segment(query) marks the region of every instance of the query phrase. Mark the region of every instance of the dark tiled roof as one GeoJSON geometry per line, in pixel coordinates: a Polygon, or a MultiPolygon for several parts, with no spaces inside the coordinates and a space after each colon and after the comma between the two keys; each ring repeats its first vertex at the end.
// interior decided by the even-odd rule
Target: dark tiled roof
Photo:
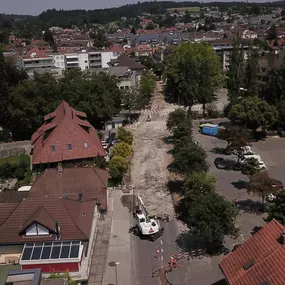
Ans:
{"type": "MultiPolygon", "coordinates": [[[[26,224],[31,224],[31,216],[37,216],[41,222],[44,222],[53,220],[57,222],[60,228],[60,236],[61,240],[88,240],[92,225],[95,204],[94,201],[88,201],[82,202],[78,200],[72,200],[61,198],[31,198],[29,199],[25,199],[18,204],[14,204],[14,209],[10,211],[10,215],[5,214],[7,209],[6,207],[0,207],[0,217],[6,215],[6,221],[0,226],[0,244],[23,243],[31,242],[48,241],[56,240],[57,236],[53,234],[46,236],[29,236],[29,237],[20,235],[21,232],[26,224]],[[44,209],[44,211],[40,210],[40,214],[38,209],[44,209]],[[35,215],[36,212],[39,215],[35,215]]],[[[50,222],[49,224],[50,228],[52,226],[50,222]]]]}
{"type": "Polygon", "coordinates": [[[69,199],[78,199],[79,192],[83,194],[83,200],[90,199],[94,199],[100,204],[100,208],[103,210],[107,209],[107,190],[108,174],[107,170],[95,168],[64,168],[61,173],[58,173],[58,170],[54,168],[47,169],[38,176],[34,184],[29,192],[29,197],[33,197],[58,196],[62,197],[67,195],[69,199]]]}
{"type": "Polygon", "coordinates": [[[89,158],[99,156],[104,156],[104,150],[95,129],[86,119],[86,114],[73,109],[69,104],[64,101],[62,102],[55,111],[45,116],[45,123],[32,135],[32,142],[34,146],[33,160],[33,164],[48,163],[58,162],[77,159],[89,158]],[[72,149],[68,149],[69,143],[72,149]],[[52,150],[52,146],[54,146],[54,150],[52,150]]]}
{"type": "Polygon", "coordinates": [[[0,203],[18,203],[23,200],[23,199],[28,197],[29,192],[27,191],[1,191],[0,194],[0,203]]]}
{"type": "Polygon", "coordinates": [[[139,62],[138,62],[134,59],[129,57],[129,56],[122,54],[124,55],[119,56],[116,60],[117,63],[118,61],[117,67],[128,67],[133,70],[139,69],[143,69],[146,67],[139,62]]]}
{"type": "Polygon", "coordinates": [[[280,238],[282,233],[285,229],[285,227],[275,220],[272,220],[256,233],[247,241],[227,256],[220,264],[220,266],[227,280],[229,285],[256,285],[267,284],[262,282],[268,281],[270,285],[285,285],[285,245],[280,244],[280,238]],[[252,265],[247,269],[243,269],[250,263],[252,265]]]}

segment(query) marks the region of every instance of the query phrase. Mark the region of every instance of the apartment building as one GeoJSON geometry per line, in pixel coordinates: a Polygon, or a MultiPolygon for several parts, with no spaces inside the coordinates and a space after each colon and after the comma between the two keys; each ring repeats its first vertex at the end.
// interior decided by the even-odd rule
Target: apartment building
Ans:
{"type": "Polygon", "coordinates": [[[120,54],[116,52],[110,51],[94,51],[88,52],[84,51],[82,52],[67,53],[61,54],[57,54],[53,55],[54,65],[55,67],[60,68],[65,70],[68,69],[77,68],[83,70],[90,69],[96,69],[109,68],[108,62],[114,59],[117,59],[120,54]]]}
{"type": "MultiPolygon", "coordinates": [[[[233,40],[231,39],[221,39],[213,41],[211,43],[216,54],[221,60],[223,68],[223,70],[227,71],[229,69],[230,63],[230,56],[233,49],[233,40]]],[[[244,42],[240,48],[243,50],[244,55],[244,59],[247,60],[249,56],[249,43],[245,42],[244,42]]]]}

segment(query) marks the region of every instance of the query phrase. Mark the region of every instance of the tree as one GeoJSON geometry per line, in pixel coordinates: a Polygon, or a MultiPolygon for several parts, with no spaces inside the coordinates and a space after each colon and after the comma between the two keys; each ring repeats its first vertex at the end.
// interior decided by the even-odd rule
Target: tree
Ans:
{"type": "Polygon", "coordinates": [[[272,220],[272,219],[276,219],[278,221],[282,224],[285,225],[285,196],[284,191],[276,195],[276,197],[273,202],[273,204],[269,207],[268,212],[268,216],[266,220],[268,222],[272,220]]]}
{"type": "Polygon", "coordinates": [[[278,114],[276,108],[258,97],[254,96],[254,97],[243,98],[240,102],[232,107],[230,114],[230,118],[233,122],[237,121],[241,122],[244,126],[249,128],[255,131],[260,127],[265,129],[273,125],[277,122],[278,118],[278,114]]]}
{"type": "MultiPolygon", "coordinates": [[[[187,212],[183,218],[189,229],[191,229],[191,233],[199,237],[205,244],[209,251],[214,249],[221,248],[223,244],[223,240],[225,236],[236,236],[238,231],[235,225],[236,220],[237,216],[237,212],[232,203],[226,200],[225,198],[214,192],[210,191],[208,194],[202,195],[197,203],[192,203],[187,212]]],[[[182,203],[186,203],[184,199],[182,199],[182,203]]]]}
{"type": "Polygon", "coordinates": [[[190,107],[195,103],[204,101],[201,92],[200,82],[208,82],[208,87],[211,91],[220,87],[223,81],[223,75],[221,66],[218,58],[209,44],[202,43],[196,44],[183,43],[175,49],[173,54],[169,57],[166,68],[165,73],[167,80],[167,85],[166,89],[169,95],[173,97],[175,102],[176,101],[183,104],[188,107],[190,107]]]}
{"type": "Polygon", "coordinates": [[[267,40],[269,41],[276,40],[278,35],[277,30],[277,28],[275,24],[274,24],[268,29],[266,39],[267,40]]]}
{"type": "Polygon", "coordinates": [[[231,54],[229,70],[227,73],[227,80],[228,94],[231,104],[235,104],[240,95],[240,88],[243,87],[244,75],[244,55],[242,46],[241,39],[240,37],[235,37],[234,40],[233,45],[233,49],[231,54]]]}
{"type": "Polygon", "coordinates": [[[177,145],[175,149],[172,150],[173,160],[168,166],[169,171],[184,176],[188,175],[194,172],[201,171],[208,171],[208,164],[206,160],[207,155],[203,149],[198,145],[191,141],[189,141],[181,145],[177,145]]]}
{"type": "Polygon", "coordinates": [[[155,89],[156,83],[154,75],[149,71],[147,70],[146,72],[145,70],[141,77],[140,84],[139,92],[140,96],[139,95],[138,103],[139,107],[143,108],[144,107],[148,104],[152,96],[155,89]]]}
{"type": "Polygon", "coordinates": [[[117,128],[116,133],[116,139],[129,144],[130,145],[132,144],[133,140],[133,136],[131,132],[126,130],[126,129],[122,127],[118,127],[120,128],[117,128]]]}
{"type": "Polygon", "coordinates": [[[247,190],[249,193],[253,193],[258,195],[260,196],[262,200],[262,204],[264,204],[266,197],[271,193],[272,193],[277,190],[277,189],[273,187],[274,181],[274,179],[270,177],[270,176],[267,171],[260,171],[262,172],[257,172],[251,176],[248,186],[247,190]]]}
{"type": "Polygon", "coordinates": [[[244,165],[243,166],[242,170],[242,174],[246,175],[250,177],[259,171],[260,171],[259,167],[259,163],[257,159],[253,157],[247,159],[244,165]]]}
{"type": "Polygon", "coordinates": [[[201,195],[205,195],[211,192],[215,191],[216,178],[212,175],[205,172],[195,172],[186,178],[185,182],[182,188],[182,192],[186,200],[195,203],[199,202],[201,195]]]}
{"type": "Polygon", "coordinates": [[[109,165],[109,172],[112,179],[115,183],[121,183],[124,175],[126,172],[128,168],[128,164],[125,158],[124,158],[120,156],[115,156],[110,160],[109,165]]]}
{"type": "Polygon", "coordinates": [[[183,109],[179,108],[169,113],[166,126],[169,131],[173,131],[173,129],[179,125],[182,122],[187,120],[187,115],[185,111],[183,109]]]}
{"type": "Polygon", "coordinates": [[[128,156],[132,155],[132,149],[130,145],[128,143],[124,142],[120,142],[114,146],[112,151],[112,155],[115,156],[119,156],[125,158],[130,157],[128,156]]]}
{"type": "Polygon", "coordinates": [[[0,50],[0,103],[1,101],[0,108],[0,126],[2,126],[3,127],[8,125],[9,117],[8,107],[9,103],[9,87],[7,81],[7,74],[5,68],[6,65],[3,53],[0,50]]]}
{"type": "Polygon", "coordinates": [[[136,88],[131,88],[129,89],[124,91],[122,95],[122,104],[125,110],[127,110],[129,114],[129,123],[131,123],[131,115],[134,110],[138,109],[139,104],[138,103],[139,96],[138,91],[136,88]]]}
{"type": "Polygon", "coordinates": [[[178,148],[185,144],[188,144],[188,142],[192,141],[192,124],[190,123],[186,120],[182,121],[177,125],[177,126],[173,128],[171,140],[174,145],[174,151],[177,147],[178,148]]]}
{"type": "Polygon", "coordinates": [[[93,43],[95,47],[100,48],[106,47],[109,46],[109,43],[103,31],[101,30],[97,30],[99,31],[89,33],[91,39],[93,39],[93,43]]]}
{"type": "Polygon", "coordinates": [[[58,52],[57,51],[57,49],[56,42],[55,42],[53,34],[51,30],[47,29],[44,33],[43,37],[44,41],[48,42],[52,48],[54,53],[58,52]]]}
{"type": "Polygon", "coordinates": [[[243,87],[247,90],[246,93],[250,96],[258,96],[258,76],[259,70],[258,57],[258,53],[256,49],[250,49],[250,54],[249,58],[246,63],[245,68],[244,85],[243,87]]]}

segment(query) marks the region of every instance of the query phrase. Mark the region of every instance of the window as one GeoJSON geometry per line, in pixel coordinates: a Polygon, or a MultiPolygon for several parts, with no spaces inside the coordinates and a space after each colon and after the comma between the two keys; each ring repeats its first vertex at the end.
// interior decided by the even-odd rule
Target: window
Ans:
{"type": "Polygon", "coordinates": [[[68,150],[72,150],[72,144],[68,144],[68,150]]]}
{"type": "Polygon", "coordinates": [[[51,145],[51,148],[52,152],[56,152],[54,151],[56,150],[55,145],[51,145]]]}
{"type": "Polygon", "coordinates": [[[88,143],[86,142],[84,142],[84,149],[87,149],[88,147],[88,143]]]}
{"type": "Polygon", "coordinates": [[[30,236],[43,235],[49,235],[49,230],[46,228],[37,223],[35,223],[33,224],[26,229],[26,236],[30,236]]]}

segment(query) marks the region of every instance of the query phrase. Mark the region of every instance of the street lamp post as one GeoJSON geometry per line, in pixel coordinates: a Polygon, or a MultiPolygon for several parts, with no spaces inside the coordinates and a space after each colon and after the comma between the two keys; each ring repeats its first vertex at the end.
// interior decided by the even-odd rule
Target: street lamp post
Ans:
{"type": "Polygon", "coordinates": [[[118,285],[118,281],[117,270],[117,266],[121,263],[119,262],[115,262],[115,273],[116,285],[118,285]]]}

